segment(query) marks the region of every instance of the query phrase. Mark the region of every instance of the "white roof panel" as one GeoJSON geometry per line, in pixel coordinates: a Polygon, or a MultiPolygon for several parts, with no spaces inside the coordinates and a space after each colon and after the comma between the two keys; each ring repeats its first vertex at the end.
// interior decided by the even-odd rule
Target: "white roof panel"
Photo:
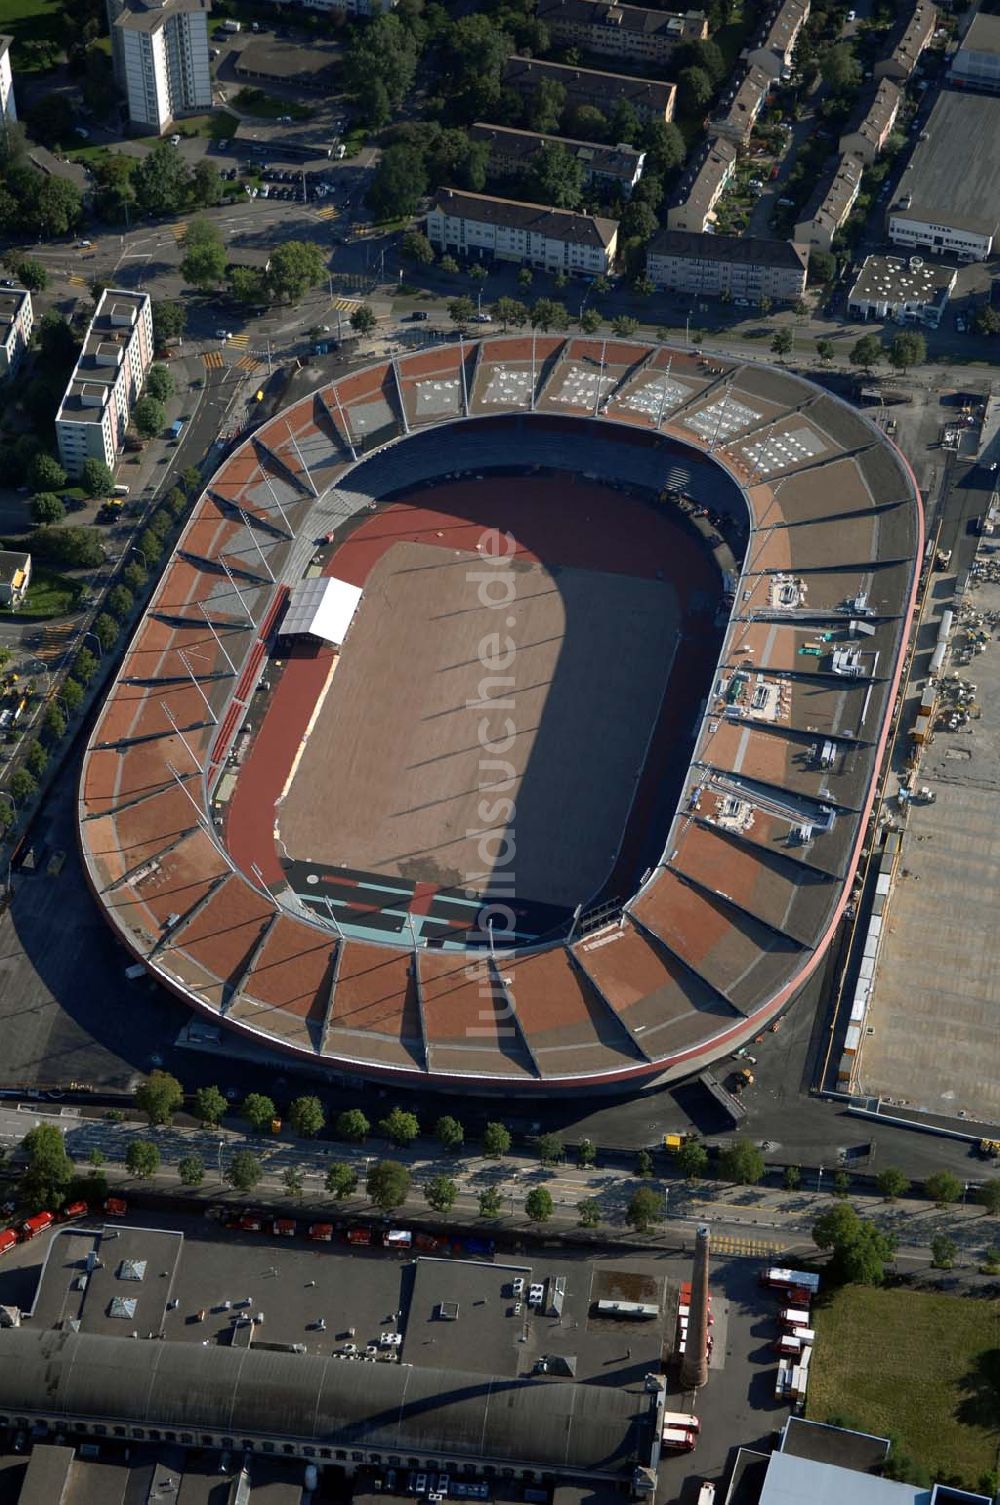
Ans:
{"type": "Polygon", "coordinates": [[[362,595],[361,588],[332,577],[316,577],[301,582],[293,588],[281,630],[283,635],[309,635],[338,646],[343,643],[362,595]]]}

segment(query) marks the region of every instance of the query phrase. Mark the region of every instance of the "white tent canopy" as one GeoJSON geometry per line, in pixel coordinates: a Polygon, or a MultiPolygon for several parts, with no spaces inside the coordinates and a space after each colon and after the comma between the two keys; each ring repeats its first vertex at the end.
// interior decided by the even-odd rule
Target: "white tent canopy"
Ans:
{"type": "Polygon", "coordinates": [[[362,595],[362,589],[342,580],[331,577],[317,577],[305,580],[293,587],[281,631],[284,636],[308,635],[339,647],[343,643],[362,595]]]}

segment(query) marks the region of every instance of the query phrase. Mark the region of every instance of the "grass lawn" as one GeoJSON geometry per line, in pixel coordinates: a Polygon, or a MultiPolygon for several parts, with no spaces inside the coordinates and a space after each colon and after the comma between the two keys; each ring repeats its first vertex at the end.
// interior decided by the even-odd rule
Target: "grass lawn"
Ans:
{"type": "Polygon", "coordinates": [[[174,129],[176,133],[187,137],[206,136],[215,140],[231,138],[235,135],[239,122],[238,118],[223,110],[216,110],[209,114],[182,118],[175,123],[174,129]]]}
{"type": "Polygon", "coordinates": [[[845,1418],[870,1433],[896,1436],[905,1452],[932,1472],[938,1468],[972,1486],[995,1466],[1000,1420],[1000,1302],[918,1292],[847,1286],[813,1312],[817,1337],[808,1393],[807,1414],[812,1419],[845,1418]]]}
{"type": "Polygon", "coordinates": [[[245,114],[262,119],[275,119],[289,115],[294,120],[306,120],[312,118],[314,111],[312,107],[268,95],[263,91],[255,87],[244,87],[232,98],[232,103],[245,114]]]}
{"type": "Polygon", "coordinates": [[[66,614],[75,606],[78,593],[77,585],[71,579],[42,567],[35,567],[32,572],[32,576],[26,600],[20,611],[9,613],[15,617],[58,617],[66,614]]]}
{"type": "Polygon", "coordinates": [[[0,0],[0,32],[12,35],[15,40],[13,63],[15,71],[36,71],[41,67],[50,66],[62,51],[62,16],[64,7],[60,0],[0,0]],[[53,54],[48,58],[22,53],[18,45],[29,42],[45,43],[53,54]]]}

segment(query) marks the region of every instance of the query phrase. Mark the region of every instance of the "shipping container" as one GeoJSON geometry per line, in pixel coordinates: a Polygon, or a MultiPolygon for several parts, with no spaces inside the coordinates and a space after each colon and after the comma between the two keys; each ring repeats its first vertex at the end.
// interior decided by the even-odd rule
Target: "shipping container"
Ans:
{"type": "Polygon", "coordinates": [[[802,1308],[793,1308],[789,1307],[782,1310],[780,1314],[780,1319],[782,1323],[791,1328],[808,1325],[810,1318],[809,1310],[802,1308]]]}
{"type": "Polygon", "coordinates": [[[54,1222],[54,1215],[48,1211],[43,1211],[31,1217],[21,1224],[19,1231],[20,1241],[25,1242],[29,1241],[52,1226],[54,1222]]]}
{"type": "Polygon", "coordinates": [[[333,1225],[329,1223],[312,1223],[308,1229],[307,1236],[310,1240],[331,1242],[333,1235],[333,1225]]]}

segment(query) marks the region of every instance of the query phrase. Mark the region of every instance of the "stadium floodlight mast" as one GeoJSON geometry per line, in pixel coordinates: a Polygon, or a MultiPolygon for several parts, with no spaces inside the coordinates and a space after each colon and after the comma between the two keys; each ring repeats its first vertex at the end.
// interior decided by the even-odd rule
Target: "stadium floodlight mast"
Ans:
{"type": "Polygon", "coordinates": [[[256,863],[252,863],[249,867],[250,872],[267,895],[276,908],[280,907],[274,894],[264,878],[260,866],[256,863]]]}
{"type": "Polygon", "coordinates": [[[325,903],[330,921],[340,941],[344,939],[344,934],[339,921],[334,913],[331,898],[327,895],[322,895],[323,901],[325,903]]]}
{"type": "Polygon", "coordinates": [[[657,430],[661,429],[665,413],[669,381],[672,365],[672,352],[668,356],[667,365],[661,379],[660,401],[658,410],[656,426],[657,430]]]}
{"type": "Polygon", "coordinates": [[[270,493],[272,499],[279,513],[290,536],[295,539],[295,531],[283,508],[275,490],[269,475],[262,465],[258,465],[260,473],[270,493]]]}
{"type": "Polygon", "coordinates": [[[338,384],[333,383],[333,393],[344,436],[351,453],[352,459],[357,462],[358,456],[351,430],[340,399],[338,384]]]}
{"type": "Polygon", "coordinates": [[[200,600],[196,603],[219,649],[226,661],[232,674],[235,675],[237,672],[235,664],[227,650],[213,623],[203,602],[200,600]]]}
{"type": "Polygon", "coordinates": [[[601,348],[600,367],[597,379],[594,409],[594,417],[599,416],[601,411],[602,403],[604,375],[606,367],[606,351],[607,339],[603,338],[601,348]]]}
{"type": "Polygon", "coordinates": [[[530,403],[530,411],[534,412],[536,405],[536,350],[537,328],[533,325],[532,330],[531,359],[531,380],[530,403]]]}
{"type": "Polygon", "coordinates": [[[271,583],[275,584],[275,577],[261,547],[260,543],[252,526],[249,514],[241,507],[239,509],[240,515],[254,545],[263,566],[271,583]]]}
{"type": "Polygon", "coordinates": [[[459,367],[462,391],[463,414],[467,419],[469,416],[469,402],[466,375],[464,340],[464,335],[460,330],[459,341],[460,356],[459,367]]]}
{"type": "Polygon", "coordinates": [[[188,654],[185,650],[178,650],[178,655],[188,674],[194,687],[200,696],[213,723],[218,725],[218,717],[193,671],[188,654]]]}
{"type": "Polygon", "coordinates": [[[161,700],[159,705],[174,732],[180,739],[196,768],[201,772],[201,761],[195,754],[185,734],[180,728],[168,704],[161,700]]]}
{"type": "Polygon", "coordinates": [[[392,371],[397,395],[404,434],[409,435],[411,431],[407,418],[402,386],[395,354],[390,355],[390,364],[392,371]]]}
{"type": "Polygon", "coordinates": [[[239,600],[251,626],[256,629],[256,622],[238,585],[226,560],[220,557],[219,562],[228,580],[239,600]]]}
{"type": "Polygon", "coordinates": [[[313,493],[314,498],[318,498],[320,494],[313,480],[308,466],[302,454],[296,439],[286,417],[286,428],[288,432],[290,442],[298,460],[305,474],[306,478],[313,493]]]}

